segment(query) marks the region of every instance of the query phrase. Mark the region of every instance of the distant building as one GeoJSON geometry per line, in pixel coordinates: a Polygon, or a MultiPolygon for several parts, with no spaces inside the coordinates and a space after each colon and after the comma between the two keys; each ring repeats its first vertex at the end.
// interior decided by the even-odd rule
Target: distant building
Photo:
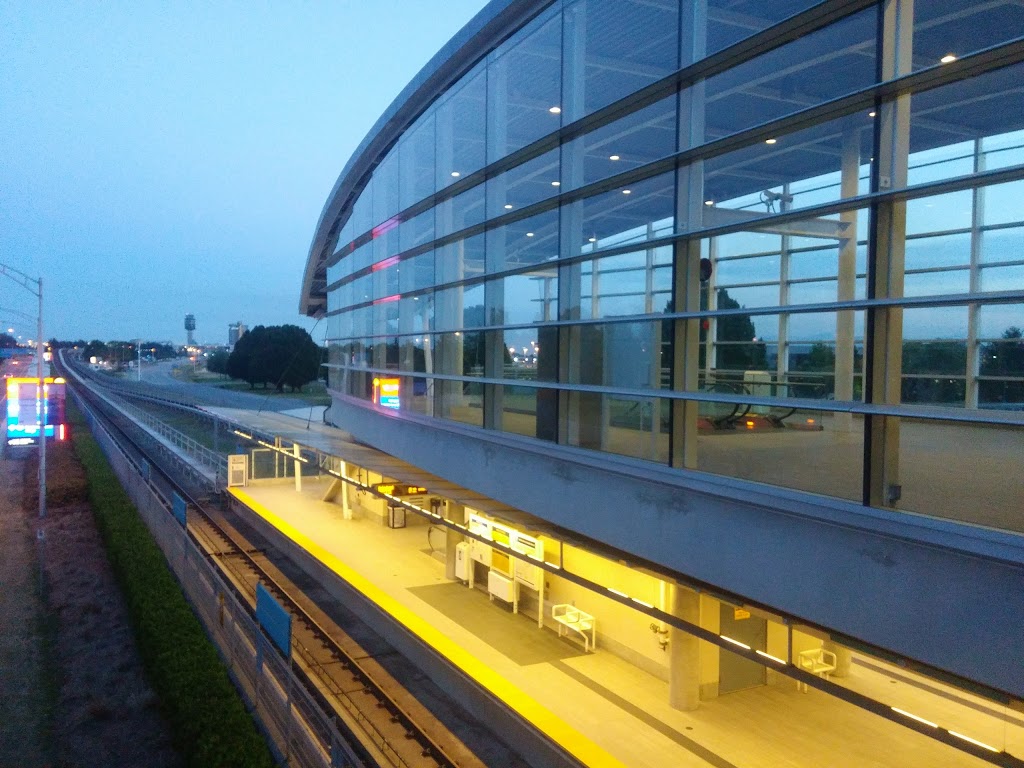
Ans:
{"type": "Polygon", "coordinates": [[[184,326],[187,333],[187,346],[195,346],[194,332],[196,327],[196,323],[194,315],[190,313],[185,316],[184,326]]]}
{"type": "Polygon", "coordinates": [[[234,346],[238,341],[247,331],[247,326],[240,322],[229,324],[228,329],[228,346],[234,346]]]}

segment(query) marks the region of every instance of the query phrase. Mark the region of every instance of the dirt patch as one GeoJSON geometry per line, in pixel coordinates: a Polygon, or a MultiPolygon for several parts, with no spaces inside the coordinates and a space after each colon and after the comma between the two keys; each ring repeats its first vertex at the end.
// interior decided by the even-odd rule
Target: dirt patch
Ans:
{"type": "MultiPolygon", "coordinates": [[[[22,579],[21,590],[30,589],[42,629],[33,636],[46,663],[35,673],[35,701],[42,693],[48,722],[42,722],[40,748],[33,760],[10,763],[0,751],[0,766],[49,764],[65,768],[145,767],[166,768],[183,764],[172,747],[168,729],[161,716],[158,701],[144,677],[127,611],[106,557],[87,499],[88,482],[69,445],[55,445],[47,454],[48,496],[47,518],[39,522],[35,455],[18,462],[5,457],[0,468],[23,492],[23,504],[16,505],[28,547],[23,546],[17,568],[38,574],[41,557],[45,588],[33,591],[33,578],[22,579]],[[45,538],[40,542],[32,532],[41,529],[45,538]],[[49,760],[36,763],[39,753],[45,753],[49,760]]],[[[6,630],[6,619],[0,619],[0,633],[6,630]]]]}

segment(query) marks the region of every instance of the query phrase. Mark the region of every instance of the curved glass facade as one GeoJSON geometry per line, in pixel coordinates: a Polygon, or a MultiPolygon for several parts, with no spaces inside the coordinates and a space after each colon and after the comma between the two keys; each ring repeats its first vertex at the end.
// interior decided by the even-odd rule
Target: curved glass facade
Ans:
{"type": "Polygon", "coordinates": [[[644,0],[568,0],[549,4],[475,64],[408,126],[333,222],[326,268],[330,387],[336,395],[378,402],[380,379],[399,379],[397,407],[428,417],[664,464],[1020,531],[1024,444],[1024,147],[1024,6],[996,2],[847,3],[644,0]]]}

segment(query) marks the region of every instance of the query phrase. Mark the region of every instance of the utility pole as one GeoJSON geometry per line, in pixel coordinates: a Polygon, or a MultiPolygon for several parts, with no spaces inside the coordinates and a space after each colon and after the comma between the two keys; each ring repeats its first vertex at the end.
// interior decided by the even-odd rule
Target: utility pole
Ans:
{"type": "Polygon", "coordinates": [[[46,517],[46,429],[48,417],[48,389],[46,385],[44,371],[44,359],[45,345],[43,333],[43,278],[32,278],[19,270],[0,262],[0,273],[16,282],[38,298],[37,351],[37,363],[38,381],[37,396],[39,403],[39,518],[46,517]]]}

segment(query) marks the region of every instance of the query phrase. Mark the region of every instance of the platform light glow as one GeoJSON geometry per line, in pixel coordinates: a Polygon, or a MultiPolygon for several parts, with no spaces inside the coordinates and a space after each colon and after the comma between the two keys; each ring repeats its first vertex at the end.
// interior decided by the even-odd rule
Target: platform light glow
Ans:
{"type": "Polygon", "coordinates": [[[960,733],[952,730],[948,730],[948,733],[956,737],[994,753],[999,753],[1000,750],[990,745],[960,733]]]}
{"type": "Polygon", "coordinates": [[[723,635],[719,635],[721,639],[732,644],[743,648],[747,650],[751,650],[750,646],[737,640],[727,636],[723,635]]]}
{"type": "Polygon", "coordinates": [[[781,665],[785,665],[788,663],[786,661],[778,657],[772,655],[760,650],[755,650],[755,653],[776,663],[781,665]]]}
{"type": "Polygon", "coordinates": [[[937,724],[899,708],[894,706],[890,709],[906,717],[934,728],[938,728],[937,724]]]}

